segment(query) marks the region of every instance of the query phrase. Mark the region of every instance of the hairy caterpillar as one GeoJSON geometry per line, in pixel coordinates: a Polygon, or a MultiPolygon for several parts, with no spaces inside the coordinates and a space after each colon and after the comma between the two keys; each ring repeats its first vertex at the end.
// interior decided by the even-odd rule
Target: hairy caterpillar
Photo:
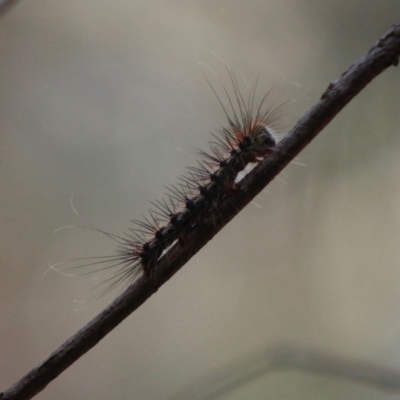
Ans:
{"type": "Polygon", "coordinates": [[[249,165],[258,163],[272,152],[277,142],[276,130],[279,126],[279,114],[281,106],[272,108],[265,105],[269,93],[267,93],[256,106],[256,93],[257,81],[246,98],[241,94],[236,76],[228,70],[233,92],[232,97],[223,85],[223,89],[229,103],[227,108],[206,77],[206,79],[214,93],[227,119],[227,126],[220,129],[219,134],[212,134],[213,138],[209,152],[199,151],[201,159],[196,167],[187,167],[187,173],[179,178],[180,184],[168,187],[167,196],[161,201],[152,202],[153,208],[149,212],[149,217],[132,221],[135,225],[121,237],[101,230],[92,225],[88,228],[98,230],[118,243],[115,255],[89,258],[92,262],[72,268],[79,268],[102,264],[102,269],[111,270],[110,276],[102,284],[107,282],[110,284],[102,293],[109,291],[121,283],[130,283],[141,273],[148,276],[154,273],[156,262],[167,254],[171,246],[185,246],[185,236],[191,231],[197,229],[202,219],[208,212],[218,209],[234,192],[240,176],[249,165]]]}

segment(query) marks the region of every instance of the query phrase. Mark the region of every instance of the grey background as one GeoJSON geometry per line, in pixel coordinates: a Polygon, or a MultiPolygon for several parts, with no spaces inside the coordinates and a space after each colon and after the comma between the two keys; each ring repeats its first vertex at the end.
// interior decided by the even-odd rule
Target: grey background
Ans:
{"type": "MultiPolygon", "coordinates": [[[[89,276],[67,277],[48,270],[48,265],[77,257],[112,254],[114,243],[94,231],[59,227],[85,224],[83,218],[116,235],[130,228],[129,221],[147,213],[150,200],[161,199],[164,186],[175,182],[186,166],[194,165],[196,148],[206,149],[211,136],[226,120],[202,73],[206,72],[217,89],[228,82],[223,60],[243,82],[253,83],[260,72],[259,94],[273,87],[272,104],[291,100],[282,116],[289,125],[315,102],[327,85],[368,49],[400,16],[399,0],[373,1],[350,0],[210,1],[35,1],[23,1],[0,21],[0,207],[0,386],[6,389],[100,311],[114,296],[89,301],[96,282],[89,276]],[[81,218],[75,215],[70,205],[71,195],[81,218]]],[[[367,87],[260,197],[242,213],[150,300],[40,394],[37,399],[165,399],[203,374],[265,346],[287,341],[400,369],[400,206],[399,71],[392,68],[367,87]]],[[[280,372],[247,384],[224,398],[351,399],[400,398],[400,394],[384,394],[346,381],[296,372],[280,372]]]]}

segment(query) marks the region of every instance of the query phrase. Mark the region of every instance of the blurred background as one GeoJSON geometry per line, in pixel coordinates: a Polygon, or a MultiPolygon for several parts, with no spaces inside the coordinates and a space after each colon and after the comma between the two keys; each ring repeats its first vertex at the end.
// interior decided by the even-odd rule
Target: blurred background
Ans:
{"type": "MultiPolygon", "coordinates": [[[[288,127],[318,99],[327,86],[364,53],[400,18],[399,0],[339,0],[324,2],[317,0],[215,0],[165,1],[23,0],[0,20],[0,239],[0,383],[3,390],[35,366],[114,298],[116,291],[98,300],[89,300],[97,283],[91,276],[66,277],[48,269],[50,265],[73,258],[112,254],[115,243],[95,231],[58,228],[85,224],[84,218],[105,230],[119,235],[131,226],[129,221],[147,213],[150,200],[162,199],[165,185],[173,184],[186,166],[195,165],[196,149],[207,149],[210,134],[225,124],[224,114],[202,75],[204,71],[220,94],[228,80],[224,62],[234,71],[246,91],[261,74],[258,86],[260,95],[272,87],[271,105],[290,100],[281,115],[288,127]],[[70,197],[80,217],[72,211],[70,197]]],[[[161,289],[137,311],[35,398],[40,399],[168,399],[201,376],[275,343],[290,342],[400,370],[400,182],[399,69],[391,68],[371,83],[270,186],[161,289]]],[[[293,371],[274,373],[248,383],[225,395],[222,399],[400,399],[400,393],[383,393],[345,380],[293,371]]]]}

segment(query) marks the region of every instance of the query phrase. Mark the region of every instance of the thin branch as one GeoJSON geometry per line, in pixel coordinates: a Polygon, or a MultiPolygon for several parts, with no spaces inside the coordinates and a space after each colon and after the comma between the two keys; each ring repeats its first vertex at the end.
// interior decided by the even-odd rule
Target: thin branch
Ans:
{"type": "Polygon", "coordinates": [[[94,346],[122,321],[150,297],[167,281],[222,228],[278,175],[293,158],[316,137],[319,132],[370,82],[386,68],[398,64],[400,52],[400,21],[383,37],[376,43],[368,53],[354,64],[336,81],[331,83],[321,97],[320,101],[305,114],[287,136],[276,146],[273,154],[269,156],[241,181],[237,190],[230,196],[229,201],[216,211],[208,214],[205,220],[196,232],[190,232],[186,238],[185,246],[175,246],[156,263],[155,273],[148,277],[142,276],[119,296],[96,317],[63,344],[43,362],[11,387],[0,395],[3,400],[29,399],[42,390],[56,377],[94,346]]]}
{"type": "Polygon", "coordinates": [[[211,371],[170,398],[170,400],[182,400],[186,399],[197,400],[214,400],[226,395],[236,389],[266,375],[268,377],[271,373],[284,372],[291,370],[296,370],[326,375],[333,378],[339,378],[349,380],[355,383],[366,384],[374,388],[386,391],[400,391],[400,372],[384,367],[380,367],[364,362],[336,356],[328,353],[293,345],[281,345],[261,349],[253,354],[224,366],[216,370],[211,371]]]}

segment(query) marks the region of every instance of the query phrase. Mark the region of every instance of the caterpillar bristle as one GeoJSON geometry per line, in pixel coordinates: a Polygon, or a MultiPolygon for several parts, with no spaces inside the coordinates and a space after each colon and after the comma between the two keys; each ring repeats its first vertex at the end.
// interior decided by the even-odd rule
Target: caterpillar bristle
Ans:
{"type": "Polygon", "coordinates": [[[134,225],[122,236],[114,235],[92,226],[91,228],[105,234],[118,243],[115,255],[97,258],[91,258],[94,262],[79,265],[78,268],[102,265],[102,270],[111,272],[100,286],[107,287],[101,292],[101,296],[122,284],[130,284],[141,274],[148,276],[154,273],[157,261],[168,254],[168,249],[177,244],[184,247],[186,234],[200,225],[202,218],[210,211],[217,210],[223,202],[228,201],[231,194],[235,191],[239,174],[250,164],[258,163],[272,152],[277,142],[275,131],[279,128],[279,116],[283,106],[269,108],[265,106],[269,92],[264,95],[256,107],[256,93],[258,78],[245,99],[241,93],[238,81],[234,73],[228,69],[228,74],[232,88],[232,96],[223,84],[222,89],[228,103],[227,108],[206,76],[205,78],[218,101],[227,119],[227,126],[220,129],[218,134],[213,133],[209,151],[198,150],[197,154],[200,158],[196,166],[188,167],[186,174],[179,178],[178,183],[167,187],[166,199],[151,202],[152,208],[147,217],[131,221],[134,225]]]}

